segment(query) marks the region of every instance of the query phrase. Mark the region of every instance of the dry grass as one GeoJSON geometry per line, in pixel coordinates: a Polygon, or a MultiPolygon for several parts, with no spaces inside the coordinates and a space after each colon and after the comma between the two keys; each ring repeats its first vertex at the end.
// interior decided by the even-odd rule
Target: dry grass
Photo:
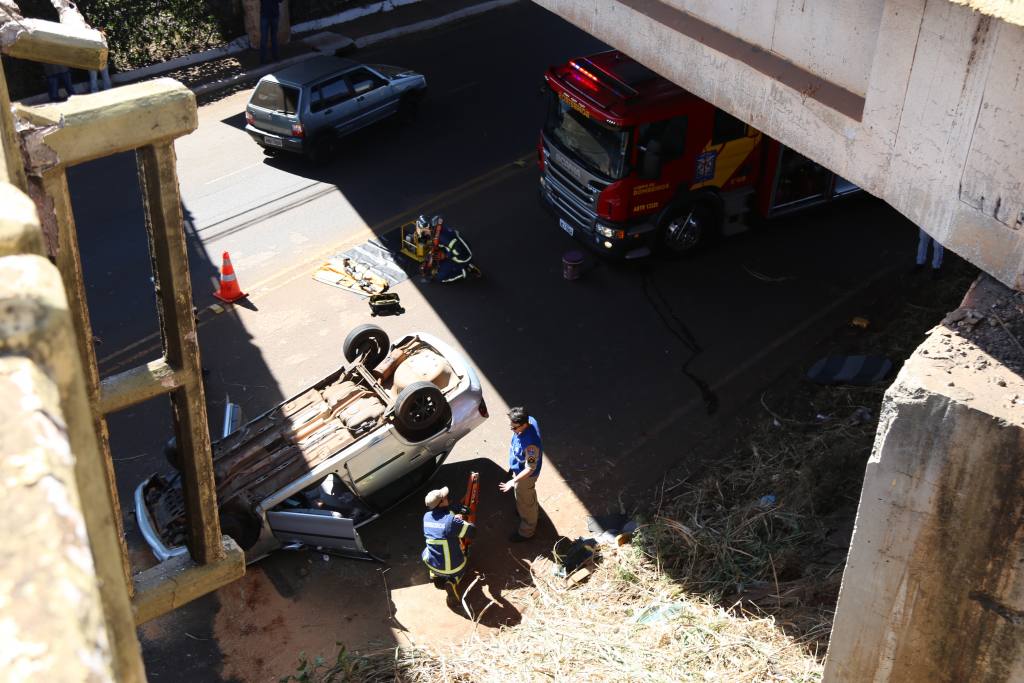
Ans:
{"type": "Polygon", "coordinates": [[[401,663],[404,681],[450,681],[454,683],[531,681],[819,681],[820,667],[813,657],[807,656],[802,646],[779,631],[772,619],[732,615],[705,600],[686,595],[658,569],[656,561],[636,547],[626,546],[606,557],[587,582],[572,588],[551,574],[551,565],[545,561],[535,562],[532,571],[534,587],[524,598],[522,624],[493,636],[478,638],[450,652],[426,656],[421,653],[406,653],[401,663]],[[652,605],[676,605],[678,611],[671,617],[649,625],[635,623],[635,618],[652,605]]]}
{"type": "Polygon", "coordinates": [[[649,524],[642,527],[636,540],[680,588],[724,606],[774,616],[788,634],[806,645],[809,654],[824,655],[865,465],[873,440],[882,389],[809,388],[797,398],[791,394],[786,406],[795,413],[799,402],[800,417],[792,417],[764,401],[765,416],[746,426],[747,435],[734,452],[695,481],[666,486],[668,493],[654,510],[649,524]]]}
{"type": "Polygon", "coordinates": [[[387,681],[464,683],[558,681],[751,681],[820,681],[821,667],[800,642],[786,636],[769,617],[733,614],[701,598],[686,595],[658,569],[656,561],[637,547],[626,546],[605,557],[587,581],[573,587],[551,573],[553,566],[546,560],[534,561],[531,570],[534,586],[520,588],[510,596],[524,615],[520,625],[473,638],[446,651],[397,648],[355,655],[342,652],[336,665],[322,665],[307,677],[295,676],[289,680],[324,683],[346,681],[387,681]],[[649,625],[636,623],[635,618],[650,606],[675,605],[674,615],[649,625]]]}

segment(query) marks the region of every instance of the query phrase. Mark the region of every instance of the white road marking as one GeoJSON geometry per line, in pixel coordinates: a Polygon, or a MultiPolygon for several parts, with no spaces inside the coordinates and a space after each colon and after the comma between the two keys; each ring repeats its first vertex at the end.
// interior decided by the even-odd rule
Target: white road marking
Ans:
{"type": "Polygon", "coordinates": [[[209,185],[219,181],[233,176],[237,174],[248,170],[258,165],[262,165],[262,161],[243,167],[231,172],[213,179],[205,182],[204,185],[209,185]]]}

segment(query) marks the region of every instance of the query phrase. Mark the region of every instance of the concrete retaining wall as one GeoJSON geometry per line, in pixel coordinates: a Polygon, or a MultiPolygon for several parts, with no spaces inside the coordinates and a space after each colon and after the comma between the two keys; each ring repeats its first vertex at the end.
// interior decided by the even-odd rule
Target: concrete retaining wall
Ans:
{"type": "Polygon", "coordinates": [[[919,682],[1024,681],[1024,378],[1024,356],[998,307],[1012,311],[1020,299],[987,277],[973,288],[960,310],[935,329],[909,360],[885,395],[875,447],[867,467],[856,525],[840,594],[824,678],[827,682],[866,681],[919,682]]]}

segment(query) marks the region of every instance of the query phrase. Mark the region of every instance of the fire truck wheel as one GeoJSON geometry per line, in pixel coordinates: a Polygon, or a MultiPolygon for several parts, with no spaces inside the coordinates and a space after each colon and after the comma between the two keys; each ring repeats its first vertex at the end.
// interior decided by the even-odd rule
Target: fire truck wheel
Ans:
{"type": "Polygon", "coordinates": [[[221,511],[220,515],[221,533],[232,537],[243,551],[250,549],[255,545],[259,538],[261,525],[259,520],[255,515],[235,510],[221,511]]]}
{"type": "Polygon", "coordinates": [[[693,252],[713,236],[717,228],[717,214],[713,207],[705,201],[691,199],[682,203],[676,208],[667,213],[661,224],[659,232],[659,245],[664,253],[669,256],[683,256],[693,252]]]}
{"type": "Polygon", "coordinates": [[[390,349],[390,343],[387,333],[377,325],[365,324],[357,327],[350,331],[343,343],[343,354],[347,362],[353,362],[361,356],[363,357],[363,365],[370,370],[376,367],[387,355],[390,349]]]}
{"type": "Polygon", "coordinates": [[[412,441],[420,441],[438,433],[447,425],[451,415],[451,408],[440,389],[431,382],[421,381],[407,386],[398,396],[395,409],[395,424],[398,431],[403,437],[412,441]]]}

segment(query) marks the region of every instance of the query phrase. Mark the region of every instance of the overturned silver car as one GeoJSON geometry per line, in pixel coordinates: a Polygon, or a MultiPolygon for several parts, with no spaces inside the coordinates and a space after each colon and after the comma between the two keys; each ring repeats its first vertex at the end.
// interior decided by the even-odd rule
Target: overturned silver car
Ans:
{"type": "MultiPolygon", "coordinates": [[[[477,374],[463,356],[429,334],[410,334],[391,346],[383,329],[366,324],[351,331],[342,349],[349,364],[213,444],[213,461],[222,530],[244,549],[249,563],[280,547],[315,546],[354,557],[368,557],[357,530],[422,486],[443,464],[456,442],[485,420],[488,414],[477,374]]],[[[136,513],[140,531],[159,560],[186,553],[186,526],[180,473],[150,476],[135,491],[136,513]]]]}

